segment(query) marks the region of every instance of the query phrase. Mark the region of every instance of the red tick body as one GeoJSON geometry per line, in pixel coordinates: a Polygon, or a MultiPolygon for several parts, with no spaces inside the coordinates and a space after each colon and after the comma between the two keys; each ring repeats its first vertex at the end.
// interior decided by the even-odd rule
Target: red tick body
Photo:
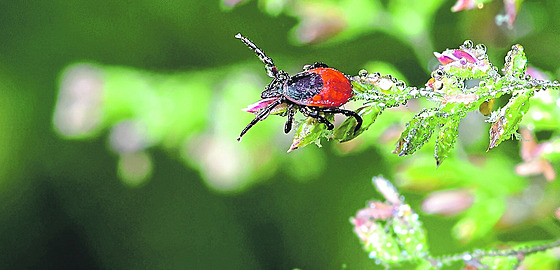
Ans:
{"type": "Polygon", "coordinates": [[[348,102],[353,95],[352,91],[352,87],[348,79],[340,72],[331,68],[317,68],[308,71],[320,75],[323,82],[323,86],[320,92],[316,95],[309,99],[307,99],[305,105],[321,107],[338,107],[348,102]]]}
{"type": "MultiPolygon", "coordinates": [[[[313,68],[299,73],[287,79],[283,86],[281,94],[290,101],[296,104],[320,108],[325,108],[338,107],[346,103],[353,95],[352,90],[352,86],[348,79],[340,72],[334,69],[326,67],[324,64],[318,63],[321,67],[313,68]]],[[[265,93],[267,98],[269,93],[265,93]]]]}

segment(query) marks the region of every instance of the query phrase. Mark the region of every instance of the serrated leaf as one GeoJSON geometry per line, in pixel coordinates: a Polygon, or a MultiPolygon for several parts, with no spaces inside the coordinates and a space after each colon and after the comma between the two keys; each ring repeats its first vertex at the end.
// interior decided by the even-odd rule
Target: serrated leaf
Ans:
{"type": "Polygon", "coordinates": [[[493,122],[490,129],[490,142],[488,150],[489,150],[497,146],[505,140],[510,138],[516,131],[520,122],[529,109],[529,98],[533,96],[534,91],[525,91],[527,92],[520,93],[510,99],[508,103],[495,115],[493,116],[493,122]]]}
{"type": "Polygon", "coordinates": [[[435,156],[438,167],[446,157],[447,158],[449,153],[450,153],[455,144],[456,140],[458,136],[458,128],[460,121],[460,117],[455,117],[448,120],[441,128],[437,137],[435,145],[435,156]]]}
{"type": "Polygon", "coordinates": [[[317,141],[321,136],[326,129],[325,125],[320,123],[316,118],[309,117],[303,122],[302,122],[295,134],[293,140],[292,144],[288,152],[292,151],[299,148],[306,146],[317,141]]]}
{"type": "Polygon", "coordinates": [[[432,108],[430,109],[425,109],[416,115],[407,125],[405,131],[403,131],[396,145],[396,149],[392,153],[396,153],[400,156],[412,154],[426,142],[429,140],[434,130],[438,124],[437,108],[432,108]]]}
{"type": "Polygon", "coordinates": [[[377,106],[377,104],[373,104],[371,105],[367,105],[359,108],[355,111],[362,117],[363,122],[360,128],[356,132],[355,129],[357,122],[353,117],[349,117],[335,130],[334,135],[334,139],[344,142],[352,140],[365,131],[372,125],[384,109],[386,107],[377,106]]]}
{"type": "Polygon", "coordinates": [[[527,59],[524,52],[524,48],[518,44],[517,45],[513,45],[511,50],[507,54],[505,60],[504,67],[503,71],[506,76],[512,76],[517,77],[525,74],[527,66],[527,59]]]}

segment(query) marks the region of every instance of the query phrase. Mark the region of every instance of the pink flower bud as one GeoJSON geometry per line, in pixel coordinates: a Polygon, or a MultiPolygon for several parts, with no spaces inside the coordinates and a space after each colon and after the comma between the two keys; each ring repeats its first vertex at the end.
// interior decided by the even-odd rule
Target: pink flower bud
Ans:
{"type": "Polygon", "coordinates": [[[470,207],[473,203],[474,199],[472,194],[466,190],[459,189],[457,190],[439,191],[431,194],[423,201],[422,206],[423,211],[429,214],[436,214],[446,216],[453,216],[461,213],[470,207]]]}

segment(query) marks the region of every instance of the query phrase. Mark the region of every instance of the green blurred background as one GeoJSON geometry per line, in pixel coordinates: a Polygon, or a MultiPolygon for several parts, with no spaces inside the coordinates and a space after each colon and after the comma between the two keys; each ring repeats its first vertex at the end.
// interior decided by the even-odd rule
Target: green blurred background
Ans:
{"type": "MultiPolygon", "coordinates": [[[[282,134],[283,119],[275,116],[259,124],[239,143],[234,139],[252,116],[239,110],[259,99],[259,93],[268,82],[261,62],[233,36],[240,31],[261,47],[282,68],[293,74],[308,62],[323,61],[348,74],[357,74],[360,69],[393,73],[411,85],[423,86],[436,62],[431,53],[460,45],[466,39],[486,44],[492,61],[500,67],[507,51],[514,42],[524,44],[530,63],[558,78],[560,3],[556,1],[527,1],[522,6],[514,29],[494,25],[494,16],[504,11],[502,1],[489,2],[483,9],[456,13],[449,12],[455,1],[384,1],[368,0],[324,1],[221,1],[1,1],[0,6],[0,165],[0,269],[375,269],[353,234],[348,218],[374,194],[370,184],[371,175],[383,174],[391,180],[409,158],[389,157],[394,140],[379,148],[375,140],[339,146],[327,141],[322,149],[312,146],[287,154],[291,136],[282,134]],[[61,108],[84,97],[64,93],[65,85],[77,73],[95,98],[83,101],[87,109],[73,108],[86,116],[70,123],[73,114],[61,108]],[[140,143],[125,148],[138,134],[140,143]]],[[[452,227],[458,219],[424,216],[432,251],[435,255],[487,245],[496,240],[519,241],[556,239],[558,230],[532,223],[508,227],[505,232],[493,232],[491,237],[461,244],[453,237],[452,227]]],[[[510,172],[519,159],[517,142],[509,142],[494,151],[495,156],[513,156],[502,169],[510,172]]],[[[454,170],[436,169],[432,160],[423,172],[441,180],[454,170]]],[[[425,191],[415,188],[404,193],[413,206],[418,207],[425,191]]],[[[389,124],[374,126],[371,131],[376,139],[389,124]]],[[[483,154],[486,130],[476,148],[483,154]]],[[[391,122],[409,118],[411,114],[389,117],[391,122]]]]}

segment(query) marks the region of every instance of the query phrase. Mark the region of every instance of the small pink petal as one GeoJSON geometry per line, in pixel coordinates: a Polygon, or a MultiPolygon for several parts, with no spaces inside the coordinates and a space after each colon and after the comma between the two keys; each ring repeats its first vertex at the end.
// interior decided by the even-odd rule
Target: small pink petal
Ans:
{"type": "Polygon", "coordinates": [[[541,161],[542,165],[541,165],[545,179],[549,182],[550,182],[554,181],[556,177],[556,173],[554,168],[550,162],[546,160],[542,159],[541,161]]]}
{"type": "Polygon", "coordinates": [[[519,164],[515,168],[515,173],[522,176],[536,175],[543,174],[546,180],[550,182],[554,181],[556,177],[556,173],[554,167],[550,163],[550,162],[544,159],[535,159],[530,161],[519,164]]]}
{"type": "Polygon", "coordinates": [[[463,10],[468,10],[473,9],[476,5],[476,1],[474,0],[458,0],[455,4],[451,9],[452,12],[457,12],[463,10]]]}
{"type": "Polygon", "coordinates": [[[383,220],[388,219],[392,217],[394,212],[394,207],[377,201],[368,201],[368,207],[359,210],[356,215],[356,219],[363,223],[361,224],[374,222],[376,220],[383,220]]]}
{"type": "Polygon", "coordinates": [[[522,176],[535,175],[541,174],[543,171],[542,165],[540,160],[536,159],[534,159],[529,161],[518,164],[515,168],[515,173],[522,176]]]}
{"type": "Polygon", "coordinates": [[[533,78],[539,80],[550,80],[550,76],[547,75],[547,74],[540,70],[532,66],[528,66],[526,72],[526,74],[530,75],[533,78]]]}
{"type": "Polygon", "coordinates": [[[235,6],[239,4],[239,3],[245,1],[243,0],[222,0],[222,1],[225,6],[230,8],[235,6]]]}
{"type": "Polygon", "coordinates": [[[441,54],[437,52],[434,52],[434,54],[438,60],[439,60],[442,65],[445,65],[451,63],[455,61],[456,60],[444,54],[441,54]]]}
{"type": "Polygon", "coordinates": [[[266,98],[254,103],[247,106],[248,107],[241,110],[251,113],[256,114],[262,109],[268,106],[280,98],[278,97],[274,97],[270,98],[266,98]]]}
{"type": "Polygon", "coordinates": [[[537,158],[540,153],[539,148],[534,135],[533,134],[529,129],[521,127],[519,131],[523,139],[521,141],[520,154],[521,158],[525,161],[528,161],[537,158]]]}
{"type": "Polygon", "coordinates": [[[504,4],[508,21],[508,25],[510,29],[513,28],[513,25],[515,21],[520,5],[521,0],[504,0],[504,4]]]}
{"type": "Polygon", "coordinates": [[[378,177],[373,177],[372,181],[377,190],[384,196],[387,201],[396,206],[400,205],[401,204],[401,200],[400,195],[397,190],[390,181],[381,176],[376,176],[378,177]]]}
{"type": "Polygon", "coordinates": [[[395,213],[395,207],[378,201],[371,201],[369,202],[368,203],[368,208],[372,217],[375,219],[379,219],[386,220],[393,217],[395,213]]]}
{"type": "Polygon", "coordinates": [[[459,50],[455,49],[457,50],[453,50],[453,55],[459,59],[464,58],[469,62],[472,63],[476,63],[478,60],[472,55],[468,52],[463,50],[459,50]]]}

